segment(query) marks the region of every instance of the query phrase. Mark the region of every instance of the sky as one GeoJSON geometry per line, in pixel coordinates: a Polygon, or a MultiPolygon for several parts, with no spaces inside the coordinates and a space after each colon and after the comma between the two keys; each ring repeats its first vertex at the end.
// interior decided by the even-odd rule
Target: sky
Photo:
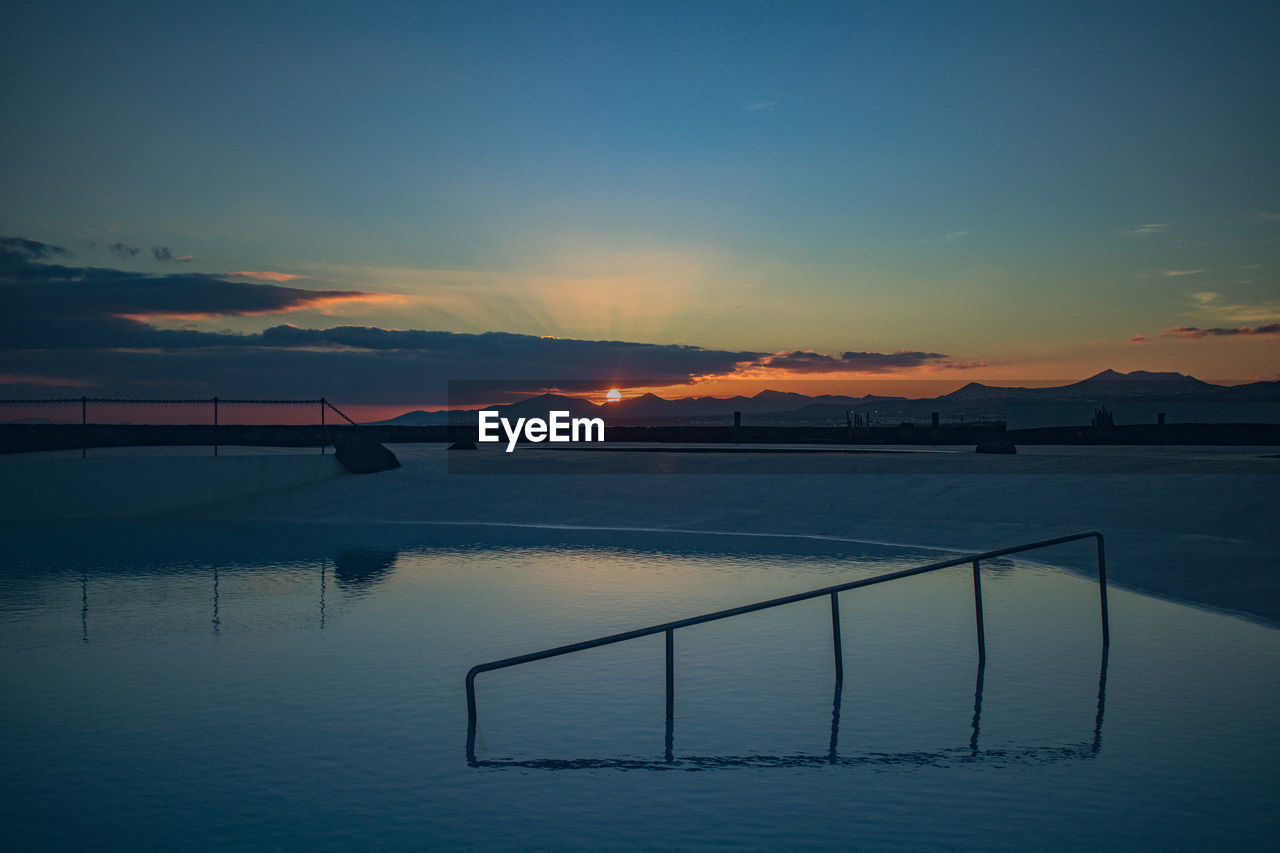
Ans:
{"type": "Polygon", "coordinates": [[[581,379],[623,387],[707,388],[716,376],[757,381],[895,379],[1009,383],[1080,379],[1104,369],[1177,371],[1224,383],[1280,378],[1280,12],[1275,2],[402,3],[9,3],[0,50],[0,396],[323,396],[356,404],[430,409],[448,379],[581,379]]]}

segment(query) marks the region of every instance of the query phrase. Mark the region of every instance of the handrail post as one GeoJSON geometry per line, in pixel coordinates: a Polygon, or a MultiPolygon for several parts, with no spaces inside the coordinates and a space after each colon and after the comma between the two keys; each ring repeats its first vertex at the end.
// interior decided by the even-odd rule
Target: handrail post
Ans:
{"type": "Polygon", "coordinates": [[[670,765],[674,760],[673,750],[674,736],[674,629],[668,629],[665,633],[665,653],[666,703],[664,749],[664,761],[670,765]]]}
{"type": "Polygon", "coordinates": [[[82,428],[81,432],[82,446],[82,458],[87,458],[87,397],[81,396],[82,412],[82,428]]]}
{"type": "Polygon", "coordinates": [[[1108,605],[1106,585],[1106,570],[1103,537],[1101,533],[1095,533],[1097,541],[1097,553],[1102,631],[1102,637],[1104,649],[1109,647],[1109,628],[1108,605]]]}
{"type": "Polygon", "coordinates": [[[467,701],[468,721],[468,725],[473,731],[476,725],[477,713],[474,682],[475,680],[475,673],[473,669],[467,673],[465,681],[467,701]]]}
{"type": "Polygon", "coordinates": [[[213,449],[215,457],[219,455],[218,440],[218,399],[215,395],[212,400],[213,406],[214,445],[213,449]]]}
{"type": "Polygon", "coordinates": [[[979,560],[974,559],[973,564],[973,574],[975,609],[979,660],[980,664],[986,661],[984,622],[980,578],[979,560]]]}
{"type": "Polygon", "coordinates": [[[321,428],[320,433],[320,451],[323,456],[325,453],[325,408],[326,401],[323,396],[320,400],[320,424],[321,428]]]}
{"type": "Polygon", "coordinates": [[[668,628],[665,633],[666,637],[666,717],[668,721],[673,720],[674,713],[674,629],[668,628]]]}
{"type": "Polygon", "coordinates": [[[476,673],[474,668],[467,673],[465,681],[467,701],[468,719],[466,750],[466,758],[469,763],[475,763],[475,742],[477,713],[474,682],[476,673]]]}
{"type": "Polygon", "coordinates": [[[831,592],[830,601],[832,620],[833,642],[836,682],[840,686],[843,680],[842,641],[838,597],[838,592],[831,592]]]}

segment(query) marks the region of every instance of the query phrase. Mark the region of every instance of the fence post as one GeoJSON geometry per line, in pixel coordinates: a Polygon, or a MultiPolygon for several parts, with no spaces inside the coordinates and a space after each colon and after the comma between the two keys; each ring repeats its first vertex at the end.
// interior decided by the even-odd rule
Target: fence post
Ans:
{"type": "Polygon", "coordinates": [[[320,424],[321,428],[320,433],[320,451],[323,456],[325,453],[325,412],[326,400],[323,396],[320,400],[320,424]]]}

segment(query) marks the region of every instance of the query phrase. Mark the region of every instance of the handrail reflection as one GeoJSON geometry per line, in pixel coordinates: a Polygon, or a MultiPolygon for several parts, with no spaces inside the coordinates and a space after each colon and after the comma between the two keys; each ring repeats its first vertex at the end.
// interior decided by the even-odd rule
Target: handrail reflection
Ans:
{"type": "MultiPolygon", "coordinates": [[[[338,552],[334,569],[330,570],[328,557],[321,558],[319,565],[319,586],[318,609],[319,629],[325,629],[329,611],[332,606],[332,587],[335,582],[340,591],[350,595],[364,595],[370,586],[386,579],[393,570],[397,554],[393,552],[348,551],[338,552]]],[[[222,586],[224,578],[235,579],[245,567],[213,562],[205,569],[200,569],[200,576],[209,578],[211,582],[207,607],[209,630],[219,638],[223,632],[222,586]]],[[[87,572],[82,569],[79,577],[80,599],[81,644],[89,644],[88,622],[90,614],[87,572]]],[[[95,597],[95,607],[102,608],[95,597]]]]}
{"type": "Polygon", "coordinates": [[[982,749],[979,744],[985,675],[985,661],[979,661],[976,670],[972,733],[967,746],[904,752],[869,752],[841,756],[838,750],[843,684],[837,684],[833,698],[829,748],[825,755],[812,754],[713,756],[674,756],[673,719],[667,718],[664,755],[661,760],[637,758],[517,759],[477,759],[473,750],[468,752],[467,765],[477,768],[504,768],[558,770],[601,769],[648,770],[784,767],[895,765],[941,766],[990,761],[1007,763],[1041,764],[1092,759],[1101,752],[1109,650],[1105,645],[1101,652],[1096,710],[1091,740],[1060,746],[1031,746],[982,749]]]}

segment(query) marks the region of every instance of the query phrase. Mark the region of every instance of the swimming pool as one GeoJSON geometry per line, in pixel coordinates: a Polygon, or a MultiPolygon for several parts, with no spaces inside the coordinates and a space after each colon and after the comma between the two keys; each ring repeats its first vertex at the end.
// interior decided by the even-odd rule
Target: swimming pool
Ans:
{"type": "Polygon", "coordinates": [[[1099,634],[1096,582],[1026,559],[984,562],[985,667],[975,650],[971,575],[966,566],[841,595],[844,684],[835,692],[829,607],[825,598],[677,631],[675,717],[667,756],[663,637],[655,636],[481,676],[475,761],[467,762],[463,674],[476,663],[937,560],[937,552],[817,539],[458,525],[278,525],[117,522],[8,529],[15,557],[0,578],[0,654],[6,685],[0,740],[6,768],[1,811],[8,838],[23,848],[208,847],[498,849],[897,849],[928,846],[1009,850],[1091,845],[1145,849],[1264,846],[1280,827],[1280,750],[1276,738],[1280,635],[1271,627],[1117,590],[1110,594],[1112,643],[1104,657],[1099,634]]]}

